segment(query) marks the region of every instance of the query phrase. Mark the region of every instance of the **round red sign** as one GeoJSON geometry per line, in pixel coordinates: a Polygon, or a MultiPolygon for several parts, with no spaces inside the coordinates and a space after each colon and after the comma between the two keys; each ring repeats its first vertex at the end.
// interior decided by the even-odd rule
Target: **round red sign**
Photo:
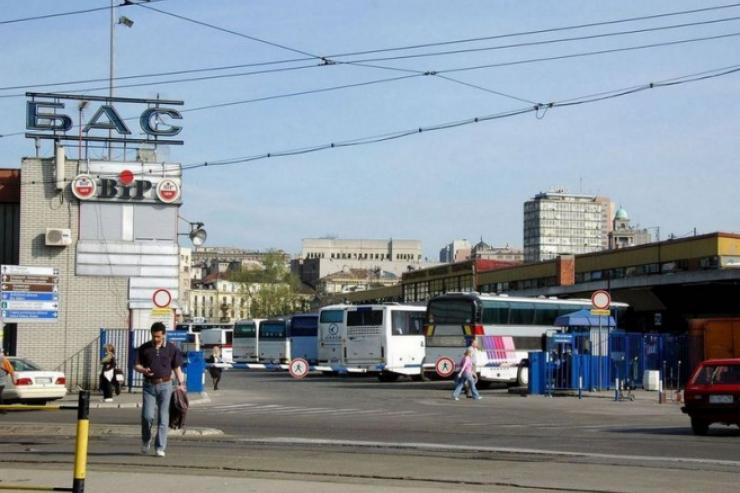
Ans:
{"type": "Polygon", "coordinates": [[[611,302],[611,298],[610,294],[606,291],[602,290],[597,291],[593,292],[591,297],[592,305],[595,309],[602,309],[604,310],[609,309],[611,302]]]}
{"type": "Polygon", "coordinates": [[[135,176],[134,178],[134,173],[130,170],[124,170],[119,173],[119,180],[122,184],[127,186],[133,183],[135,176]]]}
{"type": "Polygon", "coordinates": [[[84,175],[79,175],[74,178],[71,184],[71,190],[74,196],[80,200],[87,200],[95,196],[97,185],[91,176],[82,174],[84,175]]]}
{"type": "Polygon", "coordinates": [[[172,296],[170,292],[166,289],[158,289],[153,292],[152,300],[155,306],[159,308],[165,308],[169,307],[172,300],[172,296]]]}
{"type": "Polygon", "coordinates": [[[307,360],[300,358],[296,358],[291,360],[289,366],[289,372],[292,377],[296,379],[301,379],[305,377],[308,373],[309,367],[307,360]]]}
{"type": "Polygon", "coordinates": [[[447,378],[453,374],[455,370],[455,365],[454,361],[450,357],[443,356],[438,358],[435,364],[435,370],[438,375],[443,378],[447,378]]]}
{"type": "Polygon", "coordinates": [[[174,180],[170,179],[162,179],[158,184],[156,190],[157,196],[159,200],[165,203],[172,203],[178,200],[180,196],[180,187],[178,183],[174,180]]]}

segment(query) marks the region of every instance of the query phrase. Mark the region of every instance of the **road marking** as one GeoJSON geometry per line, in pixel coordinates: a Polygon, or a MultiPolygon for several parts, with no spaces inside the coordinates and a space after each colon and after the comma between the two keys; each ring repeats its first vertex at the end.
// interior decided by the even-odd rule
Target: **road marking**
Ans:
{"type": "Polygon", "coordinates": [[[632,461],[662,463],[680,463],[729,466],[740,467],[740,461],[716,459],[706,459],[686,457],[667,457],[579,452],[556,450],[522,448],[500,447],[487,447],[414,442],[386,442],[316,439],[293,437],[276,437],[274,438],[254,439],[246,438],[238,441],[247,443],[309,445],[347,446],[379,448],[418,449],[438,451],[483,452],[492,452],[543,456],[547,455],[632,461]]]}

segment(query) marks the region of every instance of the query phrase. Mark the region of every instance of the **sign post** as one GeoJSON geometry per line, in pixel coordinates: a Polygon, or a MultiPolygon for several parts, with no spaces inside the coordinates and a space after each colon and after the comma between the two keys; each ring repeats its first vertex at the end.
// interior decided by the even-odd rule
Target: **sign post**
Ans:
{"type": "Polygon", "coordinates": [[[46,267],[4,265],[0,267],[0,319],[5,323],[30,322],[48,322],[53,323],[58,321],[59,298],[58,285],[59,272],[57,268],[46,267]]]}
{"type": "MultiPolygon", "coordinates": [[[[603,378],[603,370],[602,368],[604,359],[603,357],[604,347],[602,337],[602,316],[610,316],[610,311],[611,297],[608,291],[602,290],[598,290],[592,293],[591,298],[592,307],[591,314],[598,316],[598,343],[599,347],[598,356],[598,388],[602,388],[603,378]]],[[[607,325],[607,335],[609,330],[607,325]]]]}

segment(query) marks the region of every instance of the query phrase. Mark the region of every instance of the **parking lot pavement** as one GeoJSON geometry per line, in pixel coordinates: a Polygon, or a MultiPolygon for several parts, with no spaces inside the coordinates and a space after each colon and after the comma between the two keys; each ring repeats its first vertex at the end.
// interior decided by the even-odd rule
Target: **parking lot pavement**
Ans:
{"type": "MultiPolygon", "coordinates": [[[[97,392],[91,392],[90,405],[90,409],[123,408],[139,408],[142,404],[142,400],[141,389],[132,389],[132,391],[124,390],[119,396],[114,396],[112,402],[104,402],[101,394],[97,392]]],[[[207,392],[189,392],[188,397],[190,406],[198,406],[210,403],[211,399],[207,392]]],[[[48,403],[51,405],[76,405],[78,401],[78,391],[71,391],[63,399],[48,403]]]]}

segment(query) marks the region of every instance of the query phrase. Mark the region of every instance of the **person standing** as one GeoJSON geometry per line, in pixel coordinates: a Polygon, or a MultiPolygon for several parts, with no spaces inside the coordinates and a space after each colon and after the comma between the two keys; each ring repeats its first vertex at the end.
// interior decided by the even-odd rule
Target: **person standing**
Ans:
{"type": "Polygon", "coordinates": [[[135,371],[144,375],[143,394],[143,401],[141,418],[142,428],[142,441],[141,450],[142,454],[147,454],[151,446],[152,438],[152,428],[156,414],[158,418],[155,444],[157,456],[164,457],[167,444],[167,435],[169,423],[169,409],[171,397],[173,390],[172,373],[174,372],[178,382],[178,388],[185,390],[185,380],[181,367],[183,363],[183,356],[179,349],[172,343],[166,342],[165,337],[166,328],[162,322],[154,322],[151,327],[151,340],[143,344],[137,349],[135,371]]]}
{"type": "Polygon", "coordinates": [[[457,376],[456,382],[456,386],[453,392],[452,398],[459,401],[459,397],[465,383],[468,384],[473,395],[473,400],[480,400],[481,398],[477,390],[473,376],[474,369],[473,368],[472,357],[473,349],[469,347],[465,349],[464,355],[460,363],[460,369],[457,376]]]}
{"type": "Polygon", "coordinates": [[[5,357],[4,351],[0,347],[0,404],[4,403],[3,402],[2,393],[8,381],[13,382],[14,380],[14,369],[9,359],[5,357]]]}
{"type": "Polygon", "coordinates": [[[103,398],[104,402],[113,402],[113,388],[115,376],[116,361],[115,354],[115,347],[111,344],[105,344],[105,356],[100,360],[101,370],[99,381],[99,386],[103,394],[103,398]]]}
{"type": "Polygon", "coordinates": [[[213,382],[213,387],[214,391],[218,390],[218,386],[222,376],[223,369],[217,365],[223,363],[223,359],[221,353],[221,348],[218,346],[213,346],[211,354],[206,361],[209,365],[208,370],[213,382]]]}

